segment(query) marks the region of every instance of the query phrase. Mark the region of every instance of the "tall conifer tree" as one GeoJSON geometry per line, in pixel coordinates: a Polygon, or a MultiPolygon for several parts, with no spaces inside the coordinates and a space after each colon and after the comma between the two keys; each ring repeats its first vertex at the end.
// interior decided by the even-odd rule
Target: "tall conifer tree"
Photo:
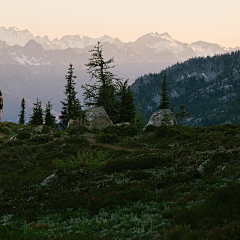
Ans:
{"type": "Polygon", "coordinates": [[[38,100],[38,99],[37,97],[37,102],[32,104],[34,105],[33,109],[33,113],[30,117],[30,120],[28,124],[33,125],[43,125],[43,114],[42,105],[41,107],[42,102],[38,100]]]}
{"type": "Polygon", "coordinates": [[[45,118],[45,125],[55,127],[56,125],[56,120],[55,116],[51,113],[52,107],[52,105],[49,100],[47,104],[46,103],[45,118]]]}
{"type": "Polygon", "coordinates": [[[83,113],[81,104],[77,98],[77,91],[76,93],[75,88],[76,82],[75,84],[74,79],[77,77],[73,75],[73,71],[74,69],[72,64],[70,63],[68,71],[68,75],[65,76],[67,82],[65,86],[65,90],[64,92],[66,96],[66,97],[65,101],[61,101],[62,105],[63,105],[62,109],[61,114],[59,117],[62,128],[65,129],[70,119],[75,119],[82,116],[80,115],[83,113]]]}
{"type": "Polygon", "coordinates": [[[132,92],[130,88],[131,87],[127,85],[128,81],[126,80],[124,83],[120,82],[120,84],[118,96],[119,96],[120,100],[118,103],[118,122],[129,122],[133,123],[135,118],[135,110],[134,97],[132,92]]]}
{"type": "Polygon", "coordinates": [[[87,84],[81,87],[84,89],[83,96],[84,94],[84,101],[86,105],[90,107],[94,107],[103,106],[106,111],[113,122],[115,122],[117,114],[116,109],[116,99],[117,83],[120,79],[116,78],[114,74],[108,70],[114,68],[114,66],[109,66],[114,62],[113,58],[109,59],[108,61],[104,61],[103,54],[102,46],[99,41],[97,45],[89,52],[92,53],[92,57],[89,59],[89,63],[85,65],[89,68],[87,70],[91,77],[90,80],[94,79],[97,81],[91,85],[87,84]]]}
{"type": "Polygon", "coordinates": [[[25,124],[25,111],[26,105],[25,104],[25,100],[23,97],[21,104],[21,108],[20,115],[18,115],[19,117],[19,124],[25,124]]]}
{"type": "Polygon", "coordinates": [[[162,85],[161,90],[162,88],[161,97],[160,104],[158,108],[161,109],[169,109],[169,105],[170,103],[168,95],[168,92],[166,80],[166,72],[165,72],[162,85]]]}

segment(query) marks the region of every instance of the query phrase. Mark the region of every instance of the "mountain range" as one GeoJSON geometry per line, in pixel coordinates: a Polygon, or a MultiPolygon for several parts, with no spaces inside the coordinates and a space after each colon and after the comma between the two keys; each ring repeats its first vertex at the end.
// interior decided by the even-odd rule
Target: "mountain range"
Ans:
{"type": "Polygon", "coordinates": [[[168,94],[170,98],[170,108],[172,108],[175,114],[180,112],[180,105],[183,104],[186,111],[191,113],[191,117],[182,122],[186,125],[195,126],[211,126],[215,124],[222,124],[228,122],[240,125],[240,106],[238,102],[240,97],[240,51],[239,51],[211,57],[200,57],[189,59],[183,63],[179,63],[167,68],[160,73],[153,73],[147,74],[138,78],[131,87],[136,99],[138,105],[144,100],[143,110],[146,119],[149,119],[152,113],[158,110],[161,99],[161,86],[163,82],[163,78],[166,71],[168,94]]]}
{"type": "Polygon", "coordinates": [[[69,48],[74,48],[83,49],[90,46],[96,45],[98,41],[102,42],[106,42],[120,46],[124,46],[136,49],[140,48],[144,46],[151,49],[157,53],[169,51],[175,54],[182,60],[181,58],[186,59],[185,55],[189,58],[188,54],[195,56],[203,56],[226,53],[230,51],[234,51],[238,49],[238,47],[234,48],[228,48],[215,44],[202,41],[198,41],[190,44],[185,43],[172,39],[168,33],[157,34],[159,33],[149,33],[139,38],[134,42],[123,43],[119,38],[113,38],[109,36],[105,35],[101,37],[97,38],[91,38],[87,36],[81,35],[68,35],[64,36],[60,39],[56,38],[51,41],[47,35],[43,37],[35,36],[26,29],[22,31],[15,27],[11,27],[7,29],[3,27],[0,27],[0,39],[6,43],[11,46],[18,45],[24,47],[30,40],[34,40],[38,43],[42,45],[45,50],[60,50],[69,48]]]}
{"type": "Polygon", "coordinates": [[[69,64],[72,63],[74,68],[74,73],[77,77],[76,82],[76,89],[82,102],[82,92],[81,85],[88,83],[90,78],[87,73],[85,65],[90,57],[89,51],[100,41],[103,45],[103,51],[104,59],[108,59],[114,57],[114,62],[117,66],[112,70],[118,77],[129,80],[130,85],[139,77],[149,73],[157,73],[166,67],[171,66],[178,62],[183,62],[191,58],[202,56],[210,56],[238,50],[238,48],[226,48],[219,45],[201,41],[190,44],[185,43],[172,39],[168,33],[149,33],[139,38],[134,42],[123,43],[119,38],[114,39],[106,35],[99,38],[91,38],[86,36],[74,35],[68,35],[61,38],[51,40],[46,36],[42,37],[33,35],[27,30],[20,31],[17,27],[8,28],[0,27],[0,75],[1,87],[4,97],[4,113],[2,119],[15,122],[17,121],[20,108],[21,99],[25,98],[27,105],[27,117],[31,111],[32,104],[38,98],[45,103],[51,99],[55,111],[59,113],[61,109],[61,105],[60,101],[64,98],[63,90],[66,82],[65,77],[69,64]]]}

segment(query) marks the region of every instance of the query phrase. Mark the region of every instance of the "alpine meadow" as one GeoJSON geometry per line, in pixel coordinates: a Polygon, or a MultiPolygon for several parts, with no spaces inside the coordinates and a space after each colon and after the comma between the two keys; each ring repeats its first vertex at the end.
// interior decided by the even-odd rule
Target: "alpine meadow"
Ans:
{"type": "Polygon", "coordinates": [[[141,1],[104,1],[51,0],[20,1],[8,0],[0,8],[1,22],[0,37],[0,240],[198,240],[240,240],[240,33],[237,28],[240,24],[240,1],[232,0],[206,1],[197,2],[186,0],[161,1],[157,0],[141,1]],[[17,23],[19,28],[12,26],[17,23]]]}

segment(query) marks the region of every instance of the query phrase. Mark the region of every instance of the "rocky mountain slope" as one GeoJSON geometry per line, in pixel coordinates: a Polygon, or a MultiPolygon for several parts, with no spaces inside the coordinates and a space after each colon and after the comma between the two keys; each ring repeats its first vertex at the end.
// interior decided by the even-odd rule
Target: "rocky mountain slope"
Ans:
{"type": "MultiPolygon", "coordinates": [[[[180,105],[184,104],[187,111],[191,113],[191,118],[187,119],[184,123],[193,126],[209,126],[215,124],[220,124],[229,121],[233,123],[240,124],[240,107],[238,103],[240,88],[240,76],[238,72],[240,68],[240,51],[212,57],[201,57],[189,59],[183,63],[175,65],[166,69],[167,73],[167,81],[171,104],[170,108],[173,108],[174,113],[178,113],[180,105]]],[[[163,80],[164,70],[160,73],[150,74],[139,77],[132,86],[132,89],[136,98],[137,103],[140,104],[145,98],[144,112],[145,116],[148,120],[152,113],[152,112],[156,111],[160,103],[161,85],[163,80]]]]}

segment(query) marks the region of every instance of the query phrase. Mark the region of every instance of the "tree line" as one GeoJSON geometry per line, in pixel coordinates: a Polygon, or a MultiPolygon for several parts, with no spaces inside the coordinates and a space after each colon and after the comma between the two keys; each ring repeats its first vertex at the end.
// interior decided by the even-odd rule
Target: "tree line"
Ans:
{"type": "MultiPolygon", "coordinates": [[[[134,103],[134,97],[127,80],[123,81],[123,79],[118,78],[109,70],[116,66],[111,64],[115,61],[113,58],[105,61],[103,57],[103,46],[98,42],[97,46],[90,50],[91,54],[89,61],[85,66],[87,66],[87,71],[90,75],[91,79],[90,80],[94,79],[96,81],[92,84],[88,84],[80,86],[83,88],[84,104],[90,108],[103,106],[113,123],[128,122],[132,123],[136,122],[136,107],[134,103]]],[[[68,73],[65,77],[67,81],[65,87],[64,93],[66,97],[62,102],[62,109],[59,118],[61,127],[64,129],[66,128],[70,119],[75,119],[79,118],[83,121],[85,117],[85,113],[81,104],[77,97],[77,93],[75,89],[76,84],[74,80],[76,77],[73,72],[74,70],[73,66],[70,62],[68,73]]],[[[52,113],[52,106],[51,101],[47,102],[45,111],[42,110],[42,102],[37,99],[37,103],[33,103],[33,112],[28,123],[31,125],[44,125],[55,127],[57,126],[55,117],[52,113]]],[[[19,115],[19,124],[25,124],[25,111],[26,105],[24,97],[21,104],[21,110],[19,115]]]]}
{"type": "MultiPolygon", "coordinates": [[[[123,79],[118,78],[109,70],[115,67],[115,65],[110,65],[114,62],[114,58],[105,61],[103,57],[103,46],[98,42],[97,46],[90,50],[91,56],[88,63],[85,65],[90,76],[90,82],[93,78],[95,80],[93,84],[82,85],[84,101],[85,106],[91,108],[103,106],[113,123],[129,122],[133,124],[139,122],[143,123],[143,117],[140,113],[140,110],[144,104],[144,102],[137,107],[134,103],[134,97],[127,80],[123,81],[123,79]]],[[[59,117],[61,129],[66,128],[70,119],[80,119],[83,124],[85,117],[85,112],[81,103],[77,97],[77,93],[75,89],[76,82],[73,80],[77,77],[73,75],[74,68],[71,62],[68,69],[68,73],[65,77],[67,81],[65,87],[64,93],[66,97],[62,102],[62,109],[59,117]]],[[[42,108],[42,102],[37,99],[37,103],[33,103],[33,112],[28,123],[30,125],[45,125],[53,127],[57,127],[56,119],[52,112],[52,106],[51,101],[47,102],[45,112],[42,108]]],[[[166,78],[166,71],[165,71],[161,88],[161,99],[158,109],[169,109],[170,102],[169,99],[166,78]]],[[[23,97],[21,105],[21,111],[19,115],[19,124],[25,124],[25,100],[23,97]]],[[[183,103],[180,107],[180,112],[176,116],[180,118],[182,123],[184,119],[190,116],[190,113],[186,112],[183,103]]]]}

